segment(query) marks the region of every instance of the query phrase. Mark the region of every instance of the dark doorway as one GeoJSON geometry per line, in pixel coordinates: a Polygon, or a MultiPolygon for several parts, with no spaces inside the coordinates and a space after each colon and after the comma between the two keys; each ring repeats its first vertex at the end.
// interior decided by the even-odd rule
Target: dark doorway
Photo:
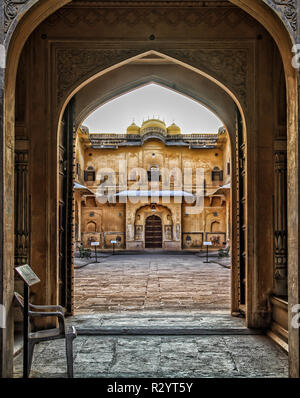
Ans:
{"type": "Polygon", "coordinates": [[[160,217],[153,215],[154,216],[150,216],[146,219],[145,234],[145,247],[148,248],[162,248],[162,223],[160,217]]]}

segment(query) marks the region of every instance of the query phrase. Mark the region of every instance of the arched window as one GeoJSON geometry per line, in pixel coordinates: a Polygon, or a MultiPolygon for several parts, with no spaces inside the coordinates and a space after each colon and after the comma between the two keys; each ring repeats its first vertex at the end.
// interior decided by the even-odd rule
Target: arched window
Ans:
{"type": "Polygon", "coordinates": [[[151,165],[148,172],[148,179],[149,183],[150,181],[157,182],[161,180],[161,175],[159,169],[160,168],[156,165],[151,165]]]}
{"type": "Polygon", "coordinates": [[[211,233],[221,232],[220,231],[220,223],[217,221],[215,221],[211,223],[211,233]]]}
{"type": "Polygon", "coordinates": [[[212,181],[223,181],[223,171],[221,170],[217,167],[215,167],[212,172],[212,181]]]}
{"type": "Polygon", "coordinates": [[[78,161],[76,164],[76,175],[79,179],[80,178],[81,170],[80,164],[78,161]]]}
{"type": "Polygon", "coordinates": [[[95,171],[93,167],[91,166],[89,166],[85,172],[84,170],[84,180],[87,181],[95,181],[95,171]]]}
{"type": "Polygon", "coordinates": [[[131,170],[129,173],[128,180],[131,181],[136,181],[137,179],[137,174],[136,170],[131,170]]]}
{"type": "Polygon", "coordinates": [[[96,232],[97,228],[96,223],[91,221],[91,223],[90,221],[87,225],[87,232],[96,232]]]}

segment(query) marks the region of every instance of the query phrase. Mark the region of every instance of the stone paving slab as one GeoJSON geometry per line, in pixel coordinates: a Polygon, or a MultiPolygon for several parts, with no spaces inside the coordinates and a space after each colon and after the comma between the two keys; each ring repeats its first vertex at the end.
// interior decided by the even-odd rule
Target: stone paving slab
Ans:
{"type": "Polygon", "coordinates": [[[76,315],[67,319],[67,324],[73,325],[78,329],[82,328],[91,329],[120,327],[124,327],[171,328],[181,328],[226,329],[240,329],[245,328],[245,322],[243,318],[232,317],[228,312],[211,312],[213,313],[191,311],[187,312],[179,312],[151,311],[153,312],[145,311],[131,312],[129,313],[124,311],[123,313],[99,313],[94,315],[90,314],[82,315],[76,315]]]}
{"type": "MultiPolygon", "coordinates": [[[[161,377],[224,378],[254,378],[288,377],[288,356],[266,336],[229,336],[100,336],[80,336],[74,340],[74,376],[78,378],[97,378],[106,377],[110,378],[129,377],[157,378],[161,377]]],[[[110,325],[117,327],[128,325],[152,324],[156,327],[164,322],[163,326],[193,325],[197,321],[197,327],[205,325],[215,330],[226,324],[229,329],[245,327],[243,319],[232,317],[228,314],[210,313],[177,314],[158,312],[149,315],[139,313],[131,314],[116,314],[80,315],[68,318],[68,323],[74,325],[78,328],[84,327],[88,324],[97,326],[105,321],[110,325]]],[[[56,341],[40,343],[35,350],[31,377],[66,377],[65,343],[63,339],[56,341]]],[[[22,377],[22,353],[15,358],[15,377],[22,377]]]]}
{"type": "MultiPolygon", "coordinates": [[[[74,376],[78,378],[93,377],[109,377],[113,378],[124,377],[212,377],[216,378],[255,377],[288,377],[288,359],[286,354],[268,340],[267,336],[256,336],[263,347],[263,353],[258,354],[256,349],[251,349],[253,336],[241,336],[237,342],[244,346],[244,350],[240,352],[235,351],[229,348],[225,337],[221,336],[180,337],[102,337],[94,336],[88,337],[78,336],[74,343],[74,376]]],[[[41,343],[36,347],[32,369],[31,377],[66,377],[66,363],[64,345],[57,341],[51,344],[41,343]]],[[[15,377],[22,377],[22,353],[15,359],[15,377]]]]}

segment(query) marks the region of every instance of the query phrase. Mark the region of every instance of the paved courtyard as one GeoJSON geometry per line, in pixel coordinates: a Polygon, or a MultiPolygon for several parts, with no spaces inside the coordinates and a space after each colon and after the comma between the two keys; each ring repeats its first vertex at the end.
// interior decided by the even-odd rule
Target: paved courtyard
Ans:
{"type": "MultiPolygon", "coordinates": [[[[165,311],[192,310],[203,310],[207,311],[224,310],[230,311],[230,269],[224,267],[213,262],[208,264],[204,263],[204,259],[192,254],[119,254],[100,258],[100,263],[95,263],[75,270],[75,314],[115,311],[130,311],[161,310],[165,311]]],[[[77,259],[77,265],[83,262],[77,259]]]]}
{"type": "MultiPolygon", "coordinates": [[[[227,314],[217,313],[211,314],[195,312],[181,313],[130,312],[126,314],[117,313],[92,315],[80,315],[69,318],[68,323],[75,325],[78,331],[82,333],[87,329],[96,333],[98,329],[105,330],[111,328],[117,329],[146,327],[151,329],[160,328],[171,331],[175,327],[190,328],[201,328],[212,331],[212,335],[199,335],[177,336],[172,335],[138,336],[115,336],[79,335],[74,341],[74,378],[93,378],[106,377],[111,378],[130,377],[157,378],[161,377],[222,378],[253,378],[288,377],[288,358],[286,354],[264,335],[236,335],[237,331],[249,332],[244,325],[244,319],[234,318],[227,314]],[[223,329],[223,335],[216,335],[219,329],[223,329]],[[224,327],[227,331],[224,335],[224,327]]],[[[66,377],[66,362],[64,340],[40,343],[35,350],[31,376],[35,378],[48,377],[66,377]]],[[[22,353],[15,358],[15,377],[22,377],[22,353]]]]}

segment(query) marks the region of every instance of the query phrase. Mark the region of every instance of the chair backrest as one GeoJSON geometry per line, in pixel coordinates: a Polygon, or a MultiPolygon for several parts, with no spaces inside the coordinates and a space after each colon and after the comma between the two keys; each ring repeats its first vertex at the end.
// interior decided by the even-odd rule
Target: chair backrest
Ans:
{"type": "Polygon", "coordinates": [[[21,308],[23,311],[24,309],[24,299],[22,295],[16,292],[14,292],[14,296],[18,304],[21,308]]]}

